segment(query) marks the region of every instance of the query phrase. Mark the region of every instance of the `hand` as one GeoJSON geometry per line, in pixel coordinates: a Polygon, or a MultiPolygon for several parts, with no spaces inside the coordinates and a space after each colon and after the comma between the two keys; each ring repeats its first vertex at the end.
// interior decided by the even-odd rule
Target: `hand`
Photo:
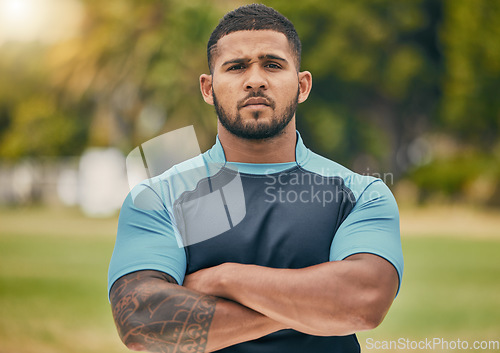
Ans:
{"type": "Polygon", "coordinates": [[[223,264],[216,266],[208,268],[202,269],[191,274],[186,276],[184,280],[183,286],[189,289],[200,292],[204,294],[216,296],[220,297],[224,297],[223,285],[223,276],[226,271],[231,270],[239,264],[223,263],[223,264]]]}

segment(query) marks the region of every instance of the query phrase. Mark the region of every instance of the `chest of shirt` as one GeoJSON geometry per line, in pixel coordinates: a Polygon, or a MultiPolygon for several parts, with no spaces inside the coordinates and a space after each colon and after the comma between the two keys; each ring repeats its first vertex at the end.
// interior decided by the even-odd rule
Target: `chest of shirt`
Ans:
{"type": "MultiPolygon", "coordinates": [[[[190,237],[198,237],[199,241],[193,241],[185,247],[188,265],[187,274],[192,273],[202,268],[211,267],[226,262],[234,262],[280,268],[301,268],[324,262],[329,260],[330,248],[335,232],[354,206],[352,194],[344,186],[341,178],[324,178],[298,169],[291,172],[265,176],[239,174],[236,183],[234,178],[215,178],[206,183],[200,182],[197,189],[182,197],[191,205],[184,209],[181,228],[190,237]],[[226,187],[232,183],[233,187],[226,187]]],[[[177,205],[183,205],[182,199],[177,205]]]]}

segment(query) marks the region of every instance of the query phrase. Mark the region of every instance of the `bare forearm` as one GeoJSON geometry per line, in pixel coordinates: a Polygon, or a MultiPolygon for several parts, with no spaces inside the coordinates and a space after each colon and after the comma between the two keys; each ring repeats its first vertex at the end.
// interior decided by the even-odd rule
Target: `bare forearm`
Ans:
{"type": "Polygon", "coordinates": [[[361,302],[349,296],[354,292],[339,278],[333,278],[324,264],[310,268],[297,270],[264,268],[266,267],[249,266],[245,269],[244,274],[256,279],[247,282],[242,276],[234,276],[230,275],[224,281],[222,296],[236,301],[278,321],[288,324],[293,328],[309,334],[322,335],[343,335],[352,333],[362,328],[357,321],[357,311],[360,307],[361,302]],[[338,287],[341,282],[342,288],[338,287]]]}
{"type": "Polygon", "coordinates": [[[284,324],[275,321],[253,310],[232,301],[218,299],[211,327],[208,336],[208,342],[206,352],[210,352],[240,343],[256,339],[279,330],[287,328],[284,324]]]}
{"type": "Polygon", "coordinates": [[[202,352],[211,352],[235,344],[254,339],[284,328],[284,326],[256,312],[237,303],[192,291],[169,282],[174,281],[169,276],[153,271],[141,271],[123,277],[116,282],[111,293],[111,300],[113,308],[113,314],[120,336],[125,344],[132,350],[144,350],[154,352],[184,352],[187,348],[202,352]]]}
{"type": "Polygon", "coordinates": [[[216,279],[206,292],[236,301],[294,329],[314,335],[344,335],[372,328],[378,325],[385,315],[391,303],[397,288],[397,276],[393,267],[386,261],[373,255],[364,254],[363,261],[356,259],[326,263],[302,269],[277,269],[251,265],[225,264],[215,271],[214,275],[216,279]]]}

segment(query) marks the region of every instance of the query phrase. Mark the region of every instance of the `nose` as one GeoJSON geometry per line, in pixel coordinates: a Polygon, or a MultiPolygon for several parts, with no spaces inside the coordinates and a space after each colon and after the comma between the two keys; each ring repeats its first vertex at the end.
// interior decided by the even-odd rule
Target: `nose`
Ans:
{"type": "Polygon", "coordinates": [[[267,78],[264,70],[257,65],[252,65],[247,71],[246,79],[244,84],[245,90],[249,91],[254,90],[267,90],[268,86],[267,78]]]}

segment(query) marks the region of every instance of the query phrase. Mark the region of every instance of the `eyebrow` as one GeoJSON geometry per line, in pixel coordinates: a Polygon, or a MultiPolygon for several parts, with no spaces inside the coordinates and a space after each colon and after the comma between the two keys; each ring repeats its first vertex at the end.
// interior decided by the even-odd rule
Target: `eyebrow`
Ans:
{"type": "Polygon", "coordinates": [[[287,63],[289,62],[285,59],[281,57],[271,54],[267,54],[265,55],[259,56],[260,61],[261,60],[263,59],[274,60],[281,61],[285,63],[287,63]]]}
{"type": "Polygon", "coordinates": [[[242,59],[234,59],[227,61],[222,64],[222,66],[225,66],[231,64],[236,64],[247,63],[251,60],[250,59],[246,59],[240,58],[242,59]]]}
{"type": "MultiPolygon", "coordinates": [[[[281,61],[285,63],[286,65],[289,62],[285,59],[276,55],[270,54],[266,54],[258,57],[259,61],[264,59],[281,61]]],[[[222,66],[224,66],[232,64],[238,64],[247,63],[251,61],[251,59],[247,58],[235,58],[237,59],[232,59],[227,61],[222,64],[222,66]]]]}

